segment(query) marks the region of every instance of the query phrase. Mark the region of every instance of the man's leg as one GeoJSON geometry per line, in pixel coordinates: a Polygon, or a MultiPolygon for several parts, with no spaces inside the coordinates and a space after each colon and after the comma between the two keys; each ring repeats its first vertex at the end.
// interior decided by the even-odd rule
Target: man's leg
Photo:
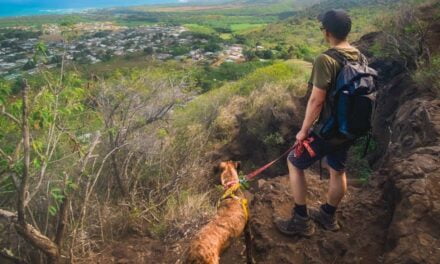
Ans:
{"type": "Polygon", "coordinates": [[[315,228],[309,216],[306,204],[307,186],[304,171],[296,166],[308,167],[314,162],[309,156],[295,157],[292,152],[289,156],[287,160],[289,172],[289,176],[292,193],[295,201],[295,205],[293,209],[292,216],[290,219],[281,219],[279,218],[275,219],[275,224],[280,232],[286,235],[292,235],[311,236],[314,232],[315,228]]]}
{"type": "Polygon", "coordinates": [[[329,187],[327,195],[327,202],[330,206],[337,207],[341,201],[345,194],[347,190],[347,184],[346,175],[345,171],[339,171],[332,169],[334,168],[329,167],[330,175],[329,187]]]}
{"type": "Polygon", "coordinates": [[[296,206],[297,205],[306,205],[307,185],[304,173],[304,171],[296,167],[288,160],[287,162],[288,166],[290,183],[291,187],[292,194],[294,198],[296,206]]]}
{"type": "Polygon", "coordinates": [[[335,212],[337,208],[344,196],[347,190],[347,183],[345,169],[345,163],[347,158],[348,146],[347,148],[327,155],[327,168],[329,169],[330,175],[329,187],[327,195],[327,203],[321,205],[319,209],[311,209],[310,214],[313,219],[327,230],[336,231],[340,229],[340,227],[337,221],[335,212]]]}

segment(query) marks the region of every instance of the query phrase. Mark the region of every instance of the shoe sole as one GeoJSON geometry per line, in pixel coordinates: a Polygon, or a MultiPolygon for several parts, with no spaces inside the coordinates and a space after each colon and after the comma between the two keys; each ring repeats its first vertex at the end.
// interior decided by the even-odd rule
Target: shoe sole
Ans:
{"type": "Polygon", "coordinates": [[[314,217],[313,218],[311,214],[310,218],[317,224],[325,230],[328,231],[336,232],[340,230],[341,228],[341,227],[338,222],[337,224],[338,225],[337,227],[332,229],[330,228],[328,228],[319,221],[314,217]]]}
{"type": "Polygon", "coordinates": [[[324,229],[324,230],[328,231],[335,232],[339,231],[341,228],[339,225],[338,227],[331,229],[326,227],[320,222],[312,218],[314,222],[324,229]]]}
{"type": "Polygon", "coordinates": [[[276,230],[281,234],[292,237],[302,237],[309,238],[315,234],[315,230],[313,227],[313,230],[309,233],[290,233],[283,231],[282,231],[275,225],[276,230]]]}

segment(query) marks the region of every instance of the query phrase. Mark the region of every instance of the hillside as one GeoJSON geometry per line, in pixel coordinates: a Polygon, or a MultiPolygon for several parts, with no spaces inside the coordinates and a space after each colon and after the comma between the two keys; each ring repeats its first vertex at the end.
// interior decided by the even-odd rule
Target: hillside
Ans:
{"type": "MultiPolygon", "coordinates": [[[[284,164],[268,171],[258,180],[252,184],[249,191],[251,214],[250,226],[252,231],[252,246],[254,263],[437,263],[440,258],[438,251],[440,238],[437,230],[439,210],[436,205],[438,200],[438,147],[440,131],[439,122],[440,107],[437,95],[422,85],[414,82],[399,60],[373,56],[370,48],[381,42],[381,33],[370,33],[355,44],[370,56],[371,65],[381,73],[381,93],[379,99],[379,115],[375,132],[378,146],[369,156],[374,170],[365,183],[357,181],[361,171],[354,169],[357,154],[353,151],[351,161],[351,174],[348,193],[338,214],[342,223],[342,231],[335,233],[320,230],[310,239],[284,237],[275,230],[272,223],[275,216],[289,216],[293,200],[290,196],[284,164]]],[[[215,135],[230,143],[220,145],[215,152],[210,154],[210,164],[229,159],[244,161],[245,170],[264,163],[287,147],[293,136],[291,132],[297,129],[303,115],[304,101],[296,97],[291,97],[290,103],[284,104],[285,100],[273,104],[263,100],[254,101],[264,93],[254,94],[246,102],[261,108],[256,116],[248,114],[245,100],[238,98],[231,101],[222,107],[216,120],[215,135]],[[256,126],[267,127],[285,141],[273,149],[261,143],[260,132],[251,131],[256,126]],[[262,120],[269,123],[258,124],[262,120]]],[[[147,255],[164,263],[175,263],[185,251],[188,240],[186,233],[181,241],[170,237],[165,248],[149,242],[151,246],[137,247],[125,247],[120,243],[106,248],[105,261],[129,260],[134,255],[140,260],[147,255]],[[153,252],[163,252],[173,252],[165,258],[153,252]]],[[[317,167],[307,173],[310,189],[308,194],[312,206],[322,202],[328,181],[319,179],[317,167]]],[[[221,263],[247,263],[244,254],[244,240],[236,240],[222,256],[221,263]]],[[[439,21],[430,25],[429,45],[434,55],[440,51],[435,45],[439,31],[439,21]]],[[[423,9],[423,15],[436,14],[423,9]]],[[[208,173],[211,182],[216,176],[208,173]]]]}
{"type": "MultiPolygon", "coordinates": [[[[308,90],[307,85],[314,57],[326,48],[314,13],[329,7],[348,7],[354,23],[352,40],[379,73],[378,115],[374,122],[374,137],[368,157],[362,158],[364,143],[362,138],[350,151],[347,167],[349,188],[338,213],[343,229],[336,233],[320,230],[311,238],[287,238],[278,233],[272,224],[275,216],[289,216],[293,201],[288,187],[285,161],[277,163],[250,183],[245,195],[249,199],[251,240],[240,237],[221,255],[221,264],[260,263],[438,263],[440,259],[439,206],[440,80],[438,74],[440,70],[440,6],[438,1],[425,1],[421,3],[388,1],[294,1],[300,5],[318,4],[300,12],[288,1],[236,1],[225,3],[191,4],[187,7],[131,7],[126,9],[93,11],[77,21],[93,19],[91,24],[78,24],[84,27],[127,27],[115,32],[94,32],[77,35],[76,20],[62,22],[62,42],[69,43],[67,54],[83,54],[87,58],[113,45],[118,51],[141,50],[112,58],[108,53],[96,54],[109,59],[96,63],[82,63],[73,59],[47,70],[48,57],[57,51],[57,44],[47,47],[40,42],[32,58],[44,70],[34,75],[24,75],[25,79],[0,81],[0,263],[183,263],[190,242],[198,231],[216,214],[220,198],[224,191],[213,168],[223,160],[241,161],[241,177],[278,156],[291,146],[303,119],[308,90]],[[240,55],[240,60],[223,61],[213,56],[233,58],[240,55]],[[245,246],[252,250],[252,259],[246,259],[245,246]],[[144,42],[153,43],[150,49],[140,47],[144,42]],[[114,19],[108,24],[99,24],[110,18],[114,19]]],[[[0,31],[0,40],[23,54],[28,36],[36,43],[39,39],[39,25],[33,25],[31,31],[0,31]]],[[[315,165],[307,174],[310,204],[314,206],[322,201],[328,184],[327,173],[322,181],[315,165]]],[[[56,21],[58,17],[39,17],[37,22],[56,21]]],[[[28,23],[30,18],[3,23],[28,23]]]]}

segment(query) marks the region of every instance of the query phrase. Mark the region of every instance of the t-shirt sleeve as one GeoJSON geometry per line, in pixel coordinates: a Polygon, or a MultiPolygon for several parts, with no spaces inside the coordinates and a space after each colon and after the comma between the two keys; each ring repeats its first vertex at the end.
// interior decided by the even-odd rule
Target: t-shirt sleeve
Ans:
{"type": "Polygon", "coordinates": [[[316,87],[325,90],[329,90],[332,79],[332,69],[334,66],[332,62],[330,57],[324,54],[321,54],[316,58],[313,66],[312,73],[310,81],[310,85],[311,84],[316,87]]]}

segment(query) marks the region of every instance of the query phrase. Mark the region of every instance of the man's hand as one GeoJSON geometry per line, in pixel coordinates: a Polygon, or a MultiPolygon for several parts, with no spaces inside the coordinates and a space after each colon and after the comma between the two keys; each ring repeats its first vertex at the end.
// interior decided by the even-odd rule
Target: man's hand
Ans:
{"type": "Polygon", "coordinates": [[[301,130],[297,133],[296,138],[299,141],[303,141],[308,138],[309,134],[308,131],[305,131],[301,130]]]}

